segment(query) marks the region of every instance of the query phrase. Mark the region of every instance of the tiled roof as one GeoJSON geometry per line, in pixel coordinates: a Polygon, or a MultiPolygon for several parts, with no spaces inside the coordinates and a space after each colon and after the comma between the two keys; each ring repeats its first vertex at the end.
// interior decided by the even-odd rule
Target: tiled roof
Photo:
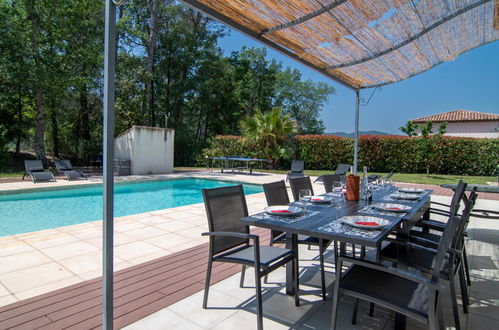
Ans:
{"type": "Polygon", "coordinates": [[[435,122],[457,122],[480,121],[499,121],[499,114],[494,114],[478,112],[474,111],[462,110],[456,110],[448,112],[418,118],[410,120],[415,123],[422,123],[430,121],[435,122]]]}

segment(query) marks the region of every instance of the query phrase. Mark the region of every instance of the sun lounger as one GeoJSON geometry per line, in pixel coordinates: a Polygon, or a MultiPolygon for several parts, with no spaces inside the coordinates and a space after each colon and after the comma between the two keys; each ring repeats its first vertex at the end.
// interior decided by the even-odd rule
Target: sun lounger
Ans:
{"type": "Polygon", "coordinates": [[[53,174],[49,171],[45,171],[45,170],[41,161],[42,160],[25,160],[25,172],[22,179],[23,181],[26,176],[30,176],[34,184],[35,183],[42,181],[53,181],[55,182],[56,180],[53,174]]]}
{"type": "Polygon", "coordinates": [[[87,176],[81,171],[73,170],[72,166],[69,160],[57,160],[56,159],[55,164],[57,171],[65,176],[67,180],[79,179],[83,179],[87,180],[87,176]]]}
{"type": "MultiPolygon", "coordinates": [[[[350,169],[351,165],[347,164],[345,164],[340,163],[337,167],[334,173],[334,174],[345,175],[350,169]]],[[[314,182],[323,182],[323,176],[325,175],[322,175],[318,177],[314,182]]]]}

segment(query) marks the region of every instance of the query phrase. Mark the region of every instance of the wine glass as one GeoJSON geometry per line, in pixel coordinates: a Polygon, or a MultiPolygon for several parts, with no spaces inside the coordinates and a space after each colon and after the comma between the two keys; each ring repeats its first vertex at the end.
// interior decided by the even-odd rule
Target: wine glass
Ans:
{"type": "Polygon", "coordinates": [[[304,212],[306,212],[306,207],[307,203],[311,200],[311,190],[309,189],[300,189],[299,194],[299,199],[303,206],[304,212]]]}

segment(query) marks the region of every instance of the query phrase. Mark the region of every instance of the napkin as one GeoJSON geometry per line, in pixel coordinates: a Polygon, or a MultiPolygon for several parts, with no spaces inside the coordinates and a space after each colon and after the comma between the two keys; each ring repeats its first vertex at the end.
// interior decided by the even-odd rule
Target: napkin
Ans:
{"type": "Polygon", "coordinates": [[[294,213],[288,210],[273,210],[270,212],[275,213],[294,213]]]}
{"type": "Polygon", "coordinates": [[[378,226],[380,225],[376,222],[372,221],[371,222],[365,221],[367,222],[361,221],[358,221],[354,222],[355,224],[367,226],[378,226]]]}

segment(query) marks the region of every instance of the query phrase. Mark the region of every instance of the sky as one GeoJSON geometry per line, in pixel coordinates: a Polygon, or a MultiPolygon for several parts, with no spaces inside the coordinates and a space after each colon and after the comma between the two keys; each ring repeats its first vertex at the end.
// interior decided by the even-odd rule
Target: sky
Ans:
{"type": "MultiPolygon", "coordinates": [[[[499,40],[460,55],[453,61],[447,62],[409,79],[385,86],[380,90],[376,91],[369,104],[361,108],[360,123],[360,131],[376,130],[394,134],[402,134],[398,128],[405,125],[408,120],[428,115],[460,109],[482,112],[499,114],[499,40]]],[[[310,79],[314,81],[327,83],[335,88],[336,92],[331,96],[321,112],[321,117],[326,127],[325,132],[353,132],[355,115],[355,92],[291,59],[231,29],[229,35],[219,40],[219,45],[228,56],[233,50],[240,50],[243,46],[266,48],[268,60],[272,58],[282,62],[284,66],[288,66],[299,69],[302,73],[302,79],[310,79]]],[[[361,97],[367,100],[372,93],[372,89],[361,90],[361,97]]]]}

